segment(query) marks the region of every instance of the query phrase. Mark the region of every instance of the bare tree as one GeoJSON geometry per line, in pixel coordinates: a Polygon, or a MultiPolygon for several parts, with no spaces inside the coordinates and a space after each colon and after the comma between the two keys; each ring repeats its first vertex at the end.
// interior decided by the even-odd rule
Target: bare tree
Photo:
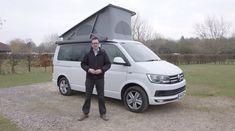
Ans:
{"type": "Polygon", "coordinates": [[[32,53],[36,47],[36,44],[31,40],[33,39],[27,39],[25,40],[26,44],[27,53],[26,57],[27,61],[28,71],[31,72],[31,65],[33,58],[33,54],[32,53]]]}
{"type": "Polygon", "coordinates": [[[20,59],[22,59],[22,54],[24,54],[28,52],[27,46],[24,40],[20,39],[14,39],[9,42],[9,43],[11,50],[10,60],[9,62],[11,66],[11,71],[12,73],[16,73],[15,69],[15,65],[16,67],[19,63],[20,59]]]}
{"type": "Polygon", "coordinates": [[[139,14],[138,14],[132,18],[132,24],[131,22],[132,28],[132,33],[133,39],[141,42],[145,42],[145,41],[153,39],[157,36],[157,34],[153,29],[150,24],[149,24],[145,21],[142,19],[141,18],[139,14]]]}
{"type": "Polygon", "coordinates": [[[224,21],[223,17],[222,17],[219,19],[214,16],[209,16],[205,18],[204,22],[200,23],[196,23],[194,27],[195,31],[195,34],[199,37],[205,39],[211,39],[222,38],[227,36],[230,30],[230,24],[224,21]]]}
{"type": "Polygon", "coordinates": [[[54,34],[51,34],[47,36],[45,36],[44,40],[38,47],[40,51],[39,53],[44,53],[44,52],[48,53],[52,53],[52,52],[54,53],[56,46],[55,42],[59,40],[60,40],[59,35],[56,33],[52,33],[54,34]]]}

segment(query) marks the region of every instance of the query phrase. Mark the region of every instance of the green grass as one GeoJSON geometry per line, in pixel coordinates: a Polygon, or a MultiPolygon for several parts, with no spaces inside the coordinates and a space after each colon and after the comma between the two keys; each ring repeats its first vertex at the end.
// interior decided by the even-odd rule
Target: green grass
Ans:
{"type": "MultiPolygon", "coordinates": [[[[31,67],[31,72],[28,72],[27,61],[25,60],[20,60],[16,66],[15,65],[15,69],[16,73],[14,74],[11,73],[11,67],[9,61],[10,60],[5,60],[2,66],[2,71],[0,75],[0,88],[18,86],[23,85],[27,85],[37,83],[51,81],[52,77],[52,67],[47,67],[46,70],[42,67],[31,67]]],[[[36,61],[32,61],[32,65],[36,65],[36,61]]]]}
{"type": "Polygon", "coordinates": [[[187,82],[187,94],[195,96],[224,96],[235,97],[235,65],[225,65],[205,64],[199,64],[195,65],[183,65],[179,66],[183,69],[187,82]]]}
{"type": "Polygon", "coordinates": [[[4,118],[5,117],[0,116],[0,131],[19,131],[20,130],[18,126],[16,124],[12,122],[8,119],[4,118]]]}
{"type": "Polygon", "coordinates": [[[26,68],[18,67],[16,70],[17,73],[15,74],[8,74],[0,75],[0,88],[7,87],[17,86],[22,85],[28,85],[30,84],[44,82],[51,81],[52,77],[52,74],[51,67],[47,67],[47,69],[45,72],[43,67],[36,67],[32,68],[31,72],[28,72],[26,68]]]}

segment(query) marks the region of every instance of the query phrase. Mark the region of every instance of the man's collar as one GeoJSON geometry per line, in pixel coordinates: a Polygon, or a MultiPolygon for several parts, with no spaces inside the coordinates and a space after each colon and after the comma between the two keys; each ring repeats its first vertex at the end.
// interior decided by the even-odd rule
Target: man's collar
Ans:
{"type": "Polygon", "coordinates": [[[97,49],[92,48],[94,52],[95,51],[99,51],[101,49],[97,48],[97,49]]]}

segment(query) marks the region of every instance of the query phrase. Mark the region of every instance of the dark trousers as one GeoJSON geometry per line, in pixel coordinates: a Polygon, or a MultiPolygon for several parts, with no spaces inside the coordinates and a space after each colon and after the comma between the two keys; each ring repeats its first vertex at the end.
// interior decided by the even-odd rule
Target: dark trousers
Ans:
{"type": "Polygon", "coordinates": [[[106,112],[105,102],[104,97],[104,79],[100,79],[96,80],[90,79],[87,78],[85,84],[86,87],[85,100],[82,110],[83,110],[84,114],[88,114],[90,110],[91,101],[91,97],[93,90],[94,86],[95,86],[97,91],[98,97],[99,111],[101,115],[105,114],[106,112]]]}

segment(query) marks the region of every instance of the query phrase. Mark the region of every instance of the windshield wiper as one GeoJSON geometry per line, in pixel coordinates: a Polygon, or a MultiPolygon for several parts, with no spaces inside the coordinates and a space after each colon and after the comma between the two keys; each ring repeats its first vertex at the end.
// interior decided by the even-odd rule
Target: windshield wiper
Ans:
{"type": "Polygon", "coordinates": [[[148,61],[160,61],[157,59],[148,59],[150,60],[145,60],[148,61]]]}

